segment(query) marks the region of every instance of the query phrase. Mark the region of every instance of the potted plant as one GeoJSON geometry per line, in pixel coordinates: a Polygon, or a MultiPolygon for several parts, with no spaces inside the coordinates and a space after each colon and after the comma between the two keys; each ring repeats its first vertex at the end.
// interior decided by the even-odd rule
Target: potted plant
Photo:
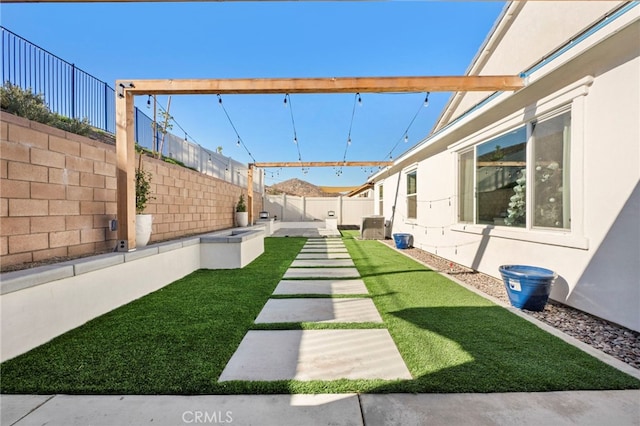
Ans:
{"type": "Polygon", "coordinates": [[[239,227],[244,227],[248,225],[248,216],[247,207],[245,203],[244,196],[245,195],[241,194],[238,202],[236,205],[236,215],[235,213],[236,225],[239,227]]]}
{"type": "Polygon", "coordinates": [[[143,170],[140,163],[140,167],[136,171],[136,219],[135,223],[136,233],[136,247],[143,247],[148,244],[152,230],[152,214],[142,214],[146,208],[147,203],[156,197],[150,196],[150,189],[151,173],[143,170]]]}

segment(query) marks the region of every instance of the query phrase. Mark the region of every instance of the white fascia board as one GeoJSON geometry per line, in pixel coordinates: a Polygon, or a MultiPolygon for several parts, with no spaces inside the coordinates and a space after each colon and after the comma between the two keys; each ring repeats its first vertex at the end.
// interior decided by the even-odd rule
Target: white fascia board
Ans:
{"type": "Polygon", "coordinates": [[[576,39],[569,45],[562,49],[545,62],[533,67],[531,71],[527,71],[523,72],[527,85],[531,84],[543,78],[547,75],[558,69],[585,52],[631,25],[640,20],[640,9],[639,4],[634,2],[628,5],[624,8],[588,30],[581,36],[576,39]]]}

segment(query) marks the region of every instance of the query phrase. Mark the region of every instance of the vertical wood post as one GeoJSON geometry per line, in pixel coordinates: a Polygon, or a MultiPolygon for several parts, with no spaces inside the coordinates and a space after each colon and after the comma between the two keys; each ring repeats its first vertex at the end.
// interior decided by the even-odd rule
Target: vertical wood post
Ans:
{"type": "Polygon", "coordinates": [[[117,187],[118,251],[129,251],[135,249],[136,245],[135,236],[135,155],[134,120],[134,96],[124,90],[124,96],[116,95],[116,147],[117,187]]]}
{"type": "Polygon", "coordinates": [[[253,190],[253,164],[249,162],[248,169],[247,183],[248,189],[248,193],[247,197],[248,201],[248,221],[250,226],[253,225],[253,201],[254,197],[253,190]]]}

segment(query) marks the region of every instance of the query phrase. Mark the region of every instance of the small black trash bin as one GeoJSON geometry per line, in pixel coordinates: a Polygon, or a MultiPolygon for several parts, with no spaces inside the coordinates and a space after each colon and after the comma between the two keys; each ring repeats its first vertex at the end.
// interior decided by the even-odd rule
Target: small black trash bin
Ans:
{"type": "Polygon", "coordinates": [[[523,265],[502,265],[499,269],[503,279],[508,296],[512,305],[517,308],[535,311],[543,311],[551,291],[552,284],[557,277],[556,273],[550,270],[540,267],[523,265]]]}

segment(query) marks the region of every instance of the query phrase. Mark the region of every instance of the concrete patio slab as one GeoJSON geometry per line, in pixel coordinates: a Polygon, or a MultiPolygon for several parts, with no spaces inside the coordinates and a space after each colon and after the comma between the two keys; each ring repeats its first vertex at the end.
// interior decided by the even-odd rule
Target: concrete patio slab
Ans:
{"type": "Polygon", "coordinates": [[[303,259],[299,260],[294,260],[290,267],[296,268],[301,267],[354,267],[355,265],[351,259],[303,259]]]}
{"type": "Polygon", "coordinates": [[[368,291],[363,281],[358,279],[351,279],[347,280],[281,280],[273,293],[275,295],[300,294],[367,294],[368,291]]]}
{"type": "Polygon", "coordinates": [[[341,233],[336,229],[319,229],[318,231],[321,236],[328,237],[341,237],[341,233]]]}
{"type": "Polygon", "coordinates": [[[382,323],[382,319],[371,299],[367,298],[299,298],[297,299],[269,299],[256,319],[255,324],[293,322],[347,323],[369,322],[382,323]]]}
{"type": "Polygon", "coordinates": [[[640,425],[640,391],[574,391],[568,392],[507,393],[473,394],[361,394],[362,412],[367,426],[382,425],[455,425],[472,424],[480,426],[507,425],[538,425],[545,424],[558,426],[589,425],[640,425]]]}
{"type": "Polygon", "coordinates": [[[174,426],[180,424],[224,424],[280,426],[319,425],[353,426],[404,425],[416,425],[445,426],[471,423],[481,425],[572,425],[599,426],[603,424],[622,425],[640,425],[640,390],[621,390],[617,391],[582,391],[535,393],[441,394],[363,394],[358,398],[357,394],[279,395],[209,395],[195,396],[153,395],[75,395],[0,395],[2,424],[21,426],[46,424],[50,426],[84,426],[88,424],[99,426],[138,426],[142,424],[152,424],[156,426],[174,426]],[[18,411],[18,407],[29,407],[38,398],[43,402],[23,412],[18,423],[10,423],[6,413],[18,411]]]}
{"type": "Polygon", "coordinates": [[[220,376],[219,381],[242,380],[266,381],[281,380],[334,380],[342,378],[351,379],[411,379],[411,375],[387,330],[383,329],[368,329],[364,330],[252,330],[247,333],[236,351],[220,376]]]}
{"type": "Polygon", "coordinates": [[[280,228],[274,232],[271,236],[274,237],[319,237],[322,235],[319,229],[311,228],[280,228]]]}
{"type": "MultiPolygon", "coordinates": [[[[160,426],[194,424],[269,425],[340,425],[349,426],[362,425],[359,402],[356,394],[319,394],[317,395],[218,395],[184,396],[168,395],[164,396],[124,395],[81,395],[73,396],[67,395],[45,396],[49,401],[16,424],[16,426],[37,425],[58,426],[104,426],[153,425],[160,426]]],[[[3,421],[3,425],[13,425],[3,421]]],[[[5,404],[1,405],[4,413],[5,404]]]]}
{"type": "Polygon", "coordinates": [[[303,279],[310,278],[360,278],[360,274],[356,268],[289,268],[285,273],[283,277],[284,279],[295,278],[303,279]]]}
{"type": "Polygon", "coordinates": [[[0,395],[0,425],[12,425],[46,402],[54,396],[51,395],[0,395]]]}
{"type": "Polygon", "coordinates": [[[350,259],[350,255],[346,252],[339,253],[319,252],[315,253],[300,253],[295,259],[350,259]]]}

